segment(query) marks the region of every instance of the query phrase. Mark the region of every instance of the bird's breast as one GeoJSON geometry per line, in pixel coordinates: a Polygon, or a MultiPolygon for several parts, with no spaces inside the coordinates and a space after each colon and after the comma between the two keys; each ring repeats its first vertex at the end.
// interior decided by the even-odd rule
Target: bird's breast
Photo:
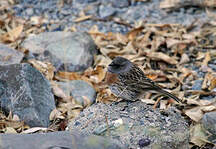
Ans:
{"type": "Polygon", "coordinates": [[[117,82],[118,80],[118,75],[114,73],[108,72],[107,71],[105,78],[105,82],[106,80],[107,85],[111,85],[117,82]]]}

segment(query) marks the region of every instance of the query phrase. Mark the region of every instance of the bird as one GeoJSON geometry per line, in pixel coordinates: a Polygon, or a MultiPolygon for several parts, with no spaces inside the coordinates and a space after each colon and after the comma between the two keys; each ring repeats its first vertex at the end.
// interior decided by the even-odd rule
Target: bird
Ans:
{"type": "Polygon", "coordinates": [[[122,99],[129,101],[135,101],[139,99],[145,92],[158,93],[162,95],[173,99],[178,102],[182,101],[179,98],[165,90],[158,86],[154,81],[149,78],[145,76],[144,72],[137,66],[129,60],[123,57],[117,56],[112,61],[108,66],[106,76],[106,81],[112,93],[121,98],[122,99]]]}

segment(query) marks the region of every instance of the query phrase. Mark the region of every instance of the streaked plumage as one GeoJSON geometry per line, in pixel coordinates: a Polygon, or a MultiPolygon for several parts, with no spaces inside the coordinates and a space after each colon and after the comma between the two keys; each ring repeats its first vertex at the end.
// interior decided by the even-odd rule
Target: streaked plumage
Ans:
{"type": "Polygon", "coordinates": [[[166,91],[161,88],[153,81],[145,76],[144,72],[130,61],[128,59],[121,57],[116,57],[108,67],[107,77],[107,81],[110,88],[113,93],[117,96],[122,98],[126,100],[135,100],[139,98],[145,92],[151,92],[163,94],[163,95],[171,98],[177,101],[178,102],[181,100],[174,95],[166,91]]]}

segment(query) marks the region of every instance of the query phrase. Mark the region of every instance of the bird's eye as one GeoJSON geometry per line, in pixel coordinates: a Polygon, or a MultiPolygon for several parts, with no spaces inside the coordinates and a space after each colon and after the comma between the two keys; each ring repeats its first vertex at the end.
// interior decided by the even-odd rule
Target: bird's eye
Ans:
{"type": "Polygon", "coordinates": [[[121,67],[121,65],[114,64],[116,65],[112,65],[112,67],[117,68],[121,67]]]}

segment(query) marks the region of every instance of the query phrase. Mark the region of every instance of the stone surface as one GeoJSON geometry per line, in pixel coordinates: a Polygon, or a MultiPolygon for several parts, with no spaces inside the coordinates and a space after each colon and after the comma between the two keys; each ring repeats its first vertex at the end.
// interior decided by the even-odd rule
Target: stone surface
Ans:
{"type": "Polygon", "coordinates": [[[210,113],[205,113],[202,120],[202,123],[205,129],[209,131],[210,133],[215,135],[216,133],[216,112],[208,112],[210,113]]]}
{"type": "Polygon", "coordinates": [[[55,107],[54,97],[51,91],[51,88],[48,80],[37,70],[28,64],[12,64],[14,65],[0,66],[0,102],[1,108],[5,113],[9,113],[10,110],[14,115],[18,115],[21,120],[22,120],[31,127],[36,126],[48,127],[49,123],[49,114],[55,107]]]}
{"type": "Polygon", "coordinates": [[[124,149],[123,145],[115,141],[101,137],[92,135],[90,136],[84,136],[83,134],[79,134],[76,130],[72,132],[58,132],[46,133],[26,134],[1,134],[0,137],[0,143],[1,141],[0,148],[3,149],[53,149],[124,149]]]}
{"type": "Polygon", "coordinates": [[[196,80],[193,85],[192,88],[192,90],[202,90],[202,84],[203,80],[196,80]]]}
{"type": "Polygon", "coordinates": [[[126,7],[130,6],[129,5],[129,1],[127,0],[122,0],[118,1],[116,0],[112,0],[112,5],[115,7],[121,8],[126,7]]]}
{"type": "MultiPolygon", "coordinates": [[[[145,21],[149,23],[164,24],[171,23],[175,24],[190,25],[197,19],[201,27],[203,22],[208,22],[212,20],[209,16],[205,11],[205,10],[199,7],[186,6],[183,4],[180,8],[167,12],[167,9],[160,9],[161,0],[150,0],[146,1],[128,0],[75,0],[64,0],[64,5],[60,4],[59,0],[45,0],[47,1],[39,0],[19,0],[13,8],[17,16],[20,16],[26,19],[30,19],[32,14],[32,10],[27,9],[32,8],[35,16],[44,16],[49,21],[43,26],[49,26],[51,25],[53,21],[58,22],[63,30],[72,26],[76,27],[77,31],[88,31],[93,25],[97,25],[100,31],[105,32],[119,32],[124,33],[128,32],[131,28],[126,25],[121,24],[111,19],[106,19],[112,16],[121,20],[124,22],[129,22],[133,26],[138,21],[145,21]],[[75,20],[80,17],[80,12],[85,12],[87,16],[89,13],[96,18],[103,18],[98,20],[93,19],[77,22],[75,20]],[[118,28],[114,28],[113,25],[118,25],[118,28]]],[[[49,27],[45,30],[50,31],[49,27]]]]}
{"type": "Polygon", "coordinates": [[[29,56],[28,58],[35,58],[42,61],[49,61],[55,66],[57,70],[76,71],[83,71],[93,64],[94,53],[95,55],[96,53],[96,46],[91,36],[86,33],[78,32],[45,32],[38,35],[31,36],[26,39],[23,44],[23,47],[27,49],[32,53],[31,57],[29,56]]]}
{"type": "Polygon", "coordinates": [[[122,143],[128,148],[135,149],[139,147],[152,148],[181,149],[185,149],[189,148],[189,129],[187,124],[181,115],[172,108],[167,111],[152,110],[152,107],[147,105],[140,101],[135,101],[137,102],[129,103],[125,102],[115,103],[111,105],[106,105],[101,103],[95,104],[87,108],[81,113],[79,117],[75,118],[68,126],[69,129],[77,129],[82,132],[88,134],[93,134],[101,136],[107,136],[113,139],[119,140],[122,143]]]}
{"type": "Polygon", "coordinates": [[[0,43],[0,65],[4,65],[15,64],[20,63],[23,58],[24,54],[23,53],[16,50],[5,45],[0,43]]]}
{"type": "Polygon", "coordinates": [[[106,18],[114,15],[116,11],[115,10],[112,6],[108,5],[109,6],[105,6],[101,5],[99,8],[99,16],[102,18],[106,18]]]}
{"type": "Polygon", "coordinates": [[[72,80],[74,81],[66,82],[57,82],[57,83],[61,89],[65,92],[66,95],[71,96],[75,99],[77,103],[79,103],[85,107],[86,106],[95,102],[96,98],[96,92],[94,88],[89,84],[84,81],[80,80],[72,80]],[[88,100],[88,101],[85,100],[89,99],[88,100]]]}

